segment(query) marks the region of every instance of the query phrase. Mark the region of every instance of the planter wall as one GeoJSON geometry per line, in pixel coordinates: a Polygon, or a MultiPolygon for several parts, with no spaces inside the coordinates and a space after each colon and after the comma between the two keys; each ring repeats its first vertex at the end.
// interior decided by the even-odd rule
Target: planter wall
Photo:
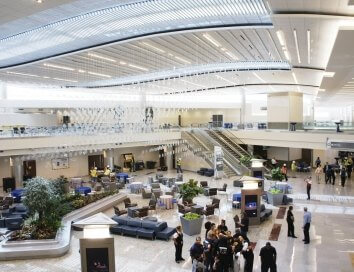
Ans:
{"type": "Polygon", "coordinates": [[[191,220],[186,220],[182,215],[180,218],[183,231],[183,233],[184,233],[190,236],[198,234],[200,235],[203,222],[203,217],[201,217],[197,219],[191,220]]]}
{"type": "Polygon", "coordinates": [[[268,203],[273,205],[274,206],[282,205],[283,201],[284,193],[274,194],[267,192],[268,203]]]}

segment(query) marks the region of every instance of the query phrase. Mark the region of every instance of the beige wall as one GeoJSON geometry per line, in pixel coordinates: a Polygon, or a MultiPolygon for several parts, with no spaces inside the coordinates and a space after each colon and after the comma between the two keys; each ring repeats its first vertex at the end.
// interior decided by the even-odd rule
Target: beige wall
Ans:
{"type": "Polygon", "coordinates": [[[268,95],[267,108],[267,114],[268,114],[267,118],[268,122],[280,123],[297,122],[303,122],[303,95],[299,93],[293,92],[285,92],[281,93],[273,93],[268,95]]]}
{"type": "Polygon", "coordinates": [[[11,177],[11,171],[9,159],[8,157],[2,157],[4,158],[0,158],[0,183],[2,187],[2,179],[6,177],[11,177]]]}
{"type": "Polygon", "coordinates": [[[303,121],[303,95],[302,93],[290,92],[289,95],[289,121],[292,122],[297,122],[302,123],[303,121]]]}
{"type": "Polygon", "coordinates": [[[137,147],[125,148],[115,149],[114,152],[114,163],[119,166],[123,167],[124,158],[123,158],[122,154],[129,153],[133,153],[135,161],[139,160],[143,160],[144,162],[149,161],[155,161],[157,162],[156,166],[159,166],[159,154],[157,151],[151,152],[146,152],[151,148],[153,148],[153,146],[148,146],[146,147],[137,147]]]}
{"type": "Polygon", "coordinates": [[[20,113],[2,113],[4,114],[0,114],[0,126],[54,126],[58,125],[58,122],[56,114],[42,114],[20,113]]]}
{"type": "Polygon", "coordinates": [[[181,158],[182,160],[182,166],[181,166],[183,170],[191,171],[195,172],[199,170],[201,167],[210,168],[211,168],[205,161],[205,160],[199,157],[195,156],[192,152],[189,151],[184,154],[186,156],[181,158]]]}
{"type": "Polygon", "coordinates": [[[275,158],[276,160],[287,161],[288,161],[289,155],[289,148],[283,147],[269,147],[267,150],[267,155],[268,159],[270,159],[275,158]]]}
{"type": "Polygon", "coordinates": [[[228,122],[230,123],[235,122],[239,122],[240,120],[240,110],[238,109],[194,109],[196,110],[191,110],[182,113],[182,126],[189,126],[192,124],[204,124],[212,121],[212,115],[219,114],[219,115],[223,115],[224,121],[224,122],[228,122]]]}
{"type": "Polygon", "coordinates": [[[74,177],[87,176],[88,174],[88,158],[87,154],[82,156],[78,156],[70,158],[69,159],[69,168],[65,169],[55,170],[52,169],[51,159],[40,160],[36,160],[36,166],[37,176],[40,176],[45,178],[49,178],[53,179],[58,177],[61,175],[63,175],[69,178],[74,177]]]}

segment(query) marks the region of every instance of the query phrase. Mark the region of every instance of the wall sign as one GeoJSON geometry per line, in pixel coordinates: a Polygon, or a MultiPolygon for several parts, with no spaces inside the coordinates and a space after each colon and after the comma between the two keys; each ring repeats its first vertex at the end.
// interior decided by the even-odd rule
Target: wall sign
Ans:
{"type": "Polygon", "coordinates": [[[69,159],[67,158],[55,158],[57,159],[52,159],[52,170],[66,169],[69,168],[69,159]]]}

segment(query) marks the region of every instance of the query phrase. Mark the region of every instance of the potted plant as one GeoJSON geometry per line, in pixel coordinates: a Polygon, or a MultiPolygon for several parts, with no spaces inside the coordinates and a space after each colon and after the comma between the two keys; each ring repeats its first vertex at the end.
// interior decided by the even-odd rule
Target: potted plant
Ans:
{"type": "Polygon", "coordinates": [[[268,191],[267,190],[267,195],[268,203],[274,205],[274,206],[281,205],[283,202],[284,193],[277,189],[273,188],[268,191]]]}
{"type": "Polygon", "coordinates": [[[273,181],[282,181],[284,179],[284,175],[281,173],[281,169],[278,167],[271,170],[271,177],[273,181]]]}
{"type": "Polygon", "coordinates": [[[242,156],[240,159],[240,163],[245,166],[247,167],[251,166],[251,160],[253,159],[252,156],[244,155],[246,156],[242,156]]]}
{"type": "Polygon", "coordinates": [[[201,232],[202,225],[203,221],[203,217],[201,215],[194,213],[189,212],[184,215],[180,217],[182,228],[184,233],[190,236],[198,234],[202,233],[201,232]]]}
{"type": "Polygon", "coordinates": [[[59,195],[68,194],[70,192],[70,188],[68,178],[62,175],[61,176],[53,181],[53,184],[56,191],[59,195]]]}
{"type": "Polygon", "coordinates": [[[198,182],[193,179],[191,179],[186,183],[182,184],[180,188],[180,198],[182,198],[183,203],[189,203],[189,204],[193,203],[193,198],[197,196],[198,194],[202,194],[204,192],[203,188],[202,188],[198,186],[198,182]]]}

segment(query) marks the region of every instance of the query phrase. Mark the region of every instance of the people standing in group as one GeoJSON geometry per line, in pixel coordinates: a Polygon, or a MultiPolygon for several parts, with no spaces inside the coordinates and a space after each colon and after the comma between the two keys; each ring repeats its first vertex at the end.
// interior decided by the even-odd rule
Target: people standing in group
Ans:
{"type": "Polygon", "coordinates": [[[288,237],[297,238],[294,233],[294,216],[292,212],[293,210],[293,206],[289,206],[289,208],[287,214],[287,218],[286,218],[288,226],[288,237]]]}
{"type": "Polygon", "coordinates": [[[346,181],[347,175],[347,170],[345,166],[343,165],[341,168],[340,172],[341,182],[341,186],[344,187],[346,181]]]}
{"type": "Polygon", "coordinates": [[[318,156],[315,162],[316,168],[321,165],[321,161],[319,157],[318,156]]]}
{"type": "Polygon", "coordinates": [[[272,167],[275,168],[277,166],[277,162],[274,156],[271,160],[272,167]]]}
{"type": "Polygon", "coordinates": [[[282,173],[286,181],[288,181],[287,172],[287,167],[285,163],[284,163],[281,169],[281,173],[282,173]]]}
{"type": "Polygon", "coordinates": [[[310,242],[309,232],[311,221],[311,214],[308,210],[307,207],[304,207],[303,229],[304,233],[304,240],[303,238],[304,244],[309,244],[310,242]]]}
{"type": "Polygon", "coordinates": [[[195,241],[195,242],[190,249],[190,255],[192,259],[192,272],[198,272],[199,270],[203,271],[204,270],[203,257],[204,253],[204,249],[201,241],[201,237],[198,236],[195,241]]]}
{"type": "Polygon", "coordinates": [[[305,179],[307,192],[307,196],[308,196],[307,200],[310,200],[310,193],[312,185],[312,177],[310,176],[305,179]]]}
{"type": "Polygon", "coordinates": [[[335,185],[335,181],[336,177],[335,168],[333,167],[332,166],[330,172],[332,183],[332,185],[335,185]]]}
{"type": "Polygon", "coordinates": [[[230,263],[229,262],[229,255],[231,250],[232,252],[231,246],[228,241],[227,237],[224,234],[220,233],[219,236],[216,247],[216,251],[219,257],[220,257],[221,269],[220,271],[223,272],[229,272],[230,263]]]}
{"type": "Polygon", "coordinates": [[[184,261],[186,260],[182,257],[183,239],[183,235],[181,226],[178,226],[177,225],[175,234],[173,235],[173,239],[175,247],[175,260],[178,264],[180,261],[184,261]]]}
{"type": "Polygon", "coordinates": [[[214,238],[212,234],[210,232],[207,236],[207,237],[203,243],[203,247],[205,260],[204,259],[205,268],[205,272],[209,272],[213,270],[212,269],[214,262],[214,238]]]}
{"type": "Polygon", "coordinates": [[[181,158],[178,158],[176,163],[177,167],[177,173],[183,173],[181,166],[182,160],[181,158]]]}
{"type": "Polygon", "coordinates": [[[318,165],[315,171],[316,179],[318,184],[320,184],[321,179],[321,175],[322,171],[321,165],[318,165]]]}
{"type": "Polygon", "coordinates": [[[328,184],[328,182],[331,183],[331,167],[328,163],[327,161],[326,164],[323,169],[323,170],[325,174],[325,183],[328,184]]]}
{"type": "Polygon", "coordinates": [[[241,233],[242,236],[247,237],[247,235],[249,224],[249,219],[246,213],[244,211],[241,215],[241,222],[239,223],[240,227],[241,233]]]}
{"type": "Polygon", "coordinates": [[[349,157],[347,161],[347,166],[346,164],[347,170],[347,174],[349,180],[351,178],[351,174],[353,169],[353,161],[351,157],[349,157]]]}
{"type": "Polygon", "coordinates": [[[226,225],[226,221],[223,219],[222,218],[221,223],[218,227],[218,230],[219,228],[221,232],[225,232],[229,230],[228,229],[226,225]]]}
{"type": "Polygon", "coordinates": [[[254,255],[252,246],[250,245],[248,245],[247,249],[243,251],[242,250],[242,254],[245,260],[244,267],[244,272],[252,272],[253,270],[254,255]]]}
{"type": "Polygon", "coordinates": [[[261,248],[259,256],[260,256],[261,260],[261,272],[268,272],[270,268],[270,272],[276,272],[276,260],[277,254],[276,249],[272,246],[271,246],[270,242],[267,242],[265,246],[261,248]]]}

